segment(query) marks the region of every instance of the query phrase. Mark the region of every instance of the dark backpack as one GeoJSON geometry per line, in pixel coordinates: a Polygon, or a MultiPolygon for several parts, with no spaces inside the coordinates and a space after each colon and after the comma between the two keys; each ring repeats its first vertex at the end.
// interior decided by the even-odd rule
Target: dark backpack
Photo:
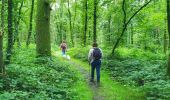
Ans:
{"type": "Polygon", "coordinates": [[[97,60],[101,59],[102,55],[101,50],[98,48],[94,48],[93,52],[93,56],[95,60],[97,60]]]}

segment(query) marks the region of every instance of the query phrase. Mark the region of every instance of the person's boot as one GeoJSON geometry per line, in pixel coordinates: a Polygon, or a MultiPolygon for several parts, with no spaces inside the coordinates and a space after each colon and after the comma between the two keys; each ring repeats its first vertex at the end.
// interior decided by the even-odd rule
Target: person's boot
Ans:
{"type": "Polygon", "coordinates": [[[101,86],[99,81],[98,83],[97,81],[96,86],[99,87],[101,86]]]}
{"type": "Polygon", "coordinates": [[[90,79],[90,82],[94,83],[94,80],[92,79],[90,79]]]}

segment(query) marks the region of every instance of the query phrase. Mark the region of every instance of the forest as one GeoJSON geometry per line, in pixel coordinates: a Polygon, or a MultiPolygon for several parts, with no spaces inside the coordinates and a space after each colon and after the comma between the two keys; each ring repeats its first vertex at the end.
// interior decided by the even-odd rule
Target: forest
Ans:
{"type": "Polygon", "coordinates": [[[170,100],[170,0],[0,0],[0,82],[0,100],[170,100]],[[94,83],[90,81],[92,69],[92,63],[88,59],[89,50],[94,47],[93,43],[97,43],[102,52],[100,71],[100,86],[97,85],[98,81],[96,82],[96,71],[94,75],[94,83]],[[63,49],[60,44],[64,41],[67,46],[66,53],[63,57],[63,49]]]}

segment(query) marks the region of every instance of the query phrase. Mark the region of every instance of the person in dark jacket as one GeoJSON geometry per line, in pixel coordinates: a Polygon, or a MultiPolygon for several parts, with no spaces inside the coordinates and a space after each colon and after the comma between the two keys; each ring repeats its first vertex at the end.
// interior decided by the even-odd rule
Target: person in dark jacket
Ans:
{"type": "Polygon", "coordinates": [[[88,58],[88,60],[91,66],[91,77],[90,81],[93,82],[94,82],[94,72],[96,68],[97,80],[97,85],[100,85],[100,71],[101,63],[101,59],[103,55],[102,51],[99,47],[98,49],[98,44],[97,43],[93,43],[92,47],[89,51],[88,58]]]}

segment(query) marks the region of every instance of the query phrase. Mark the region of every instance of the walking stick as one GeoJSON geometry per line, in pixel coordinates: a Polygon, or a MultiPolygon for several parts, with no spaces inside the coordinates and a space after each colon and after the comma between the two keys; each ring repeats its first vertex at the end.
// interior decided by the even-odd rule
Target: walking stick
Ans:
{"type": "Polygon", "coordinates": [[[90,69],[91,69],[91,65],[89,61],[89,78],[90,80],[90,74],[91,70],[90,69]]]}

